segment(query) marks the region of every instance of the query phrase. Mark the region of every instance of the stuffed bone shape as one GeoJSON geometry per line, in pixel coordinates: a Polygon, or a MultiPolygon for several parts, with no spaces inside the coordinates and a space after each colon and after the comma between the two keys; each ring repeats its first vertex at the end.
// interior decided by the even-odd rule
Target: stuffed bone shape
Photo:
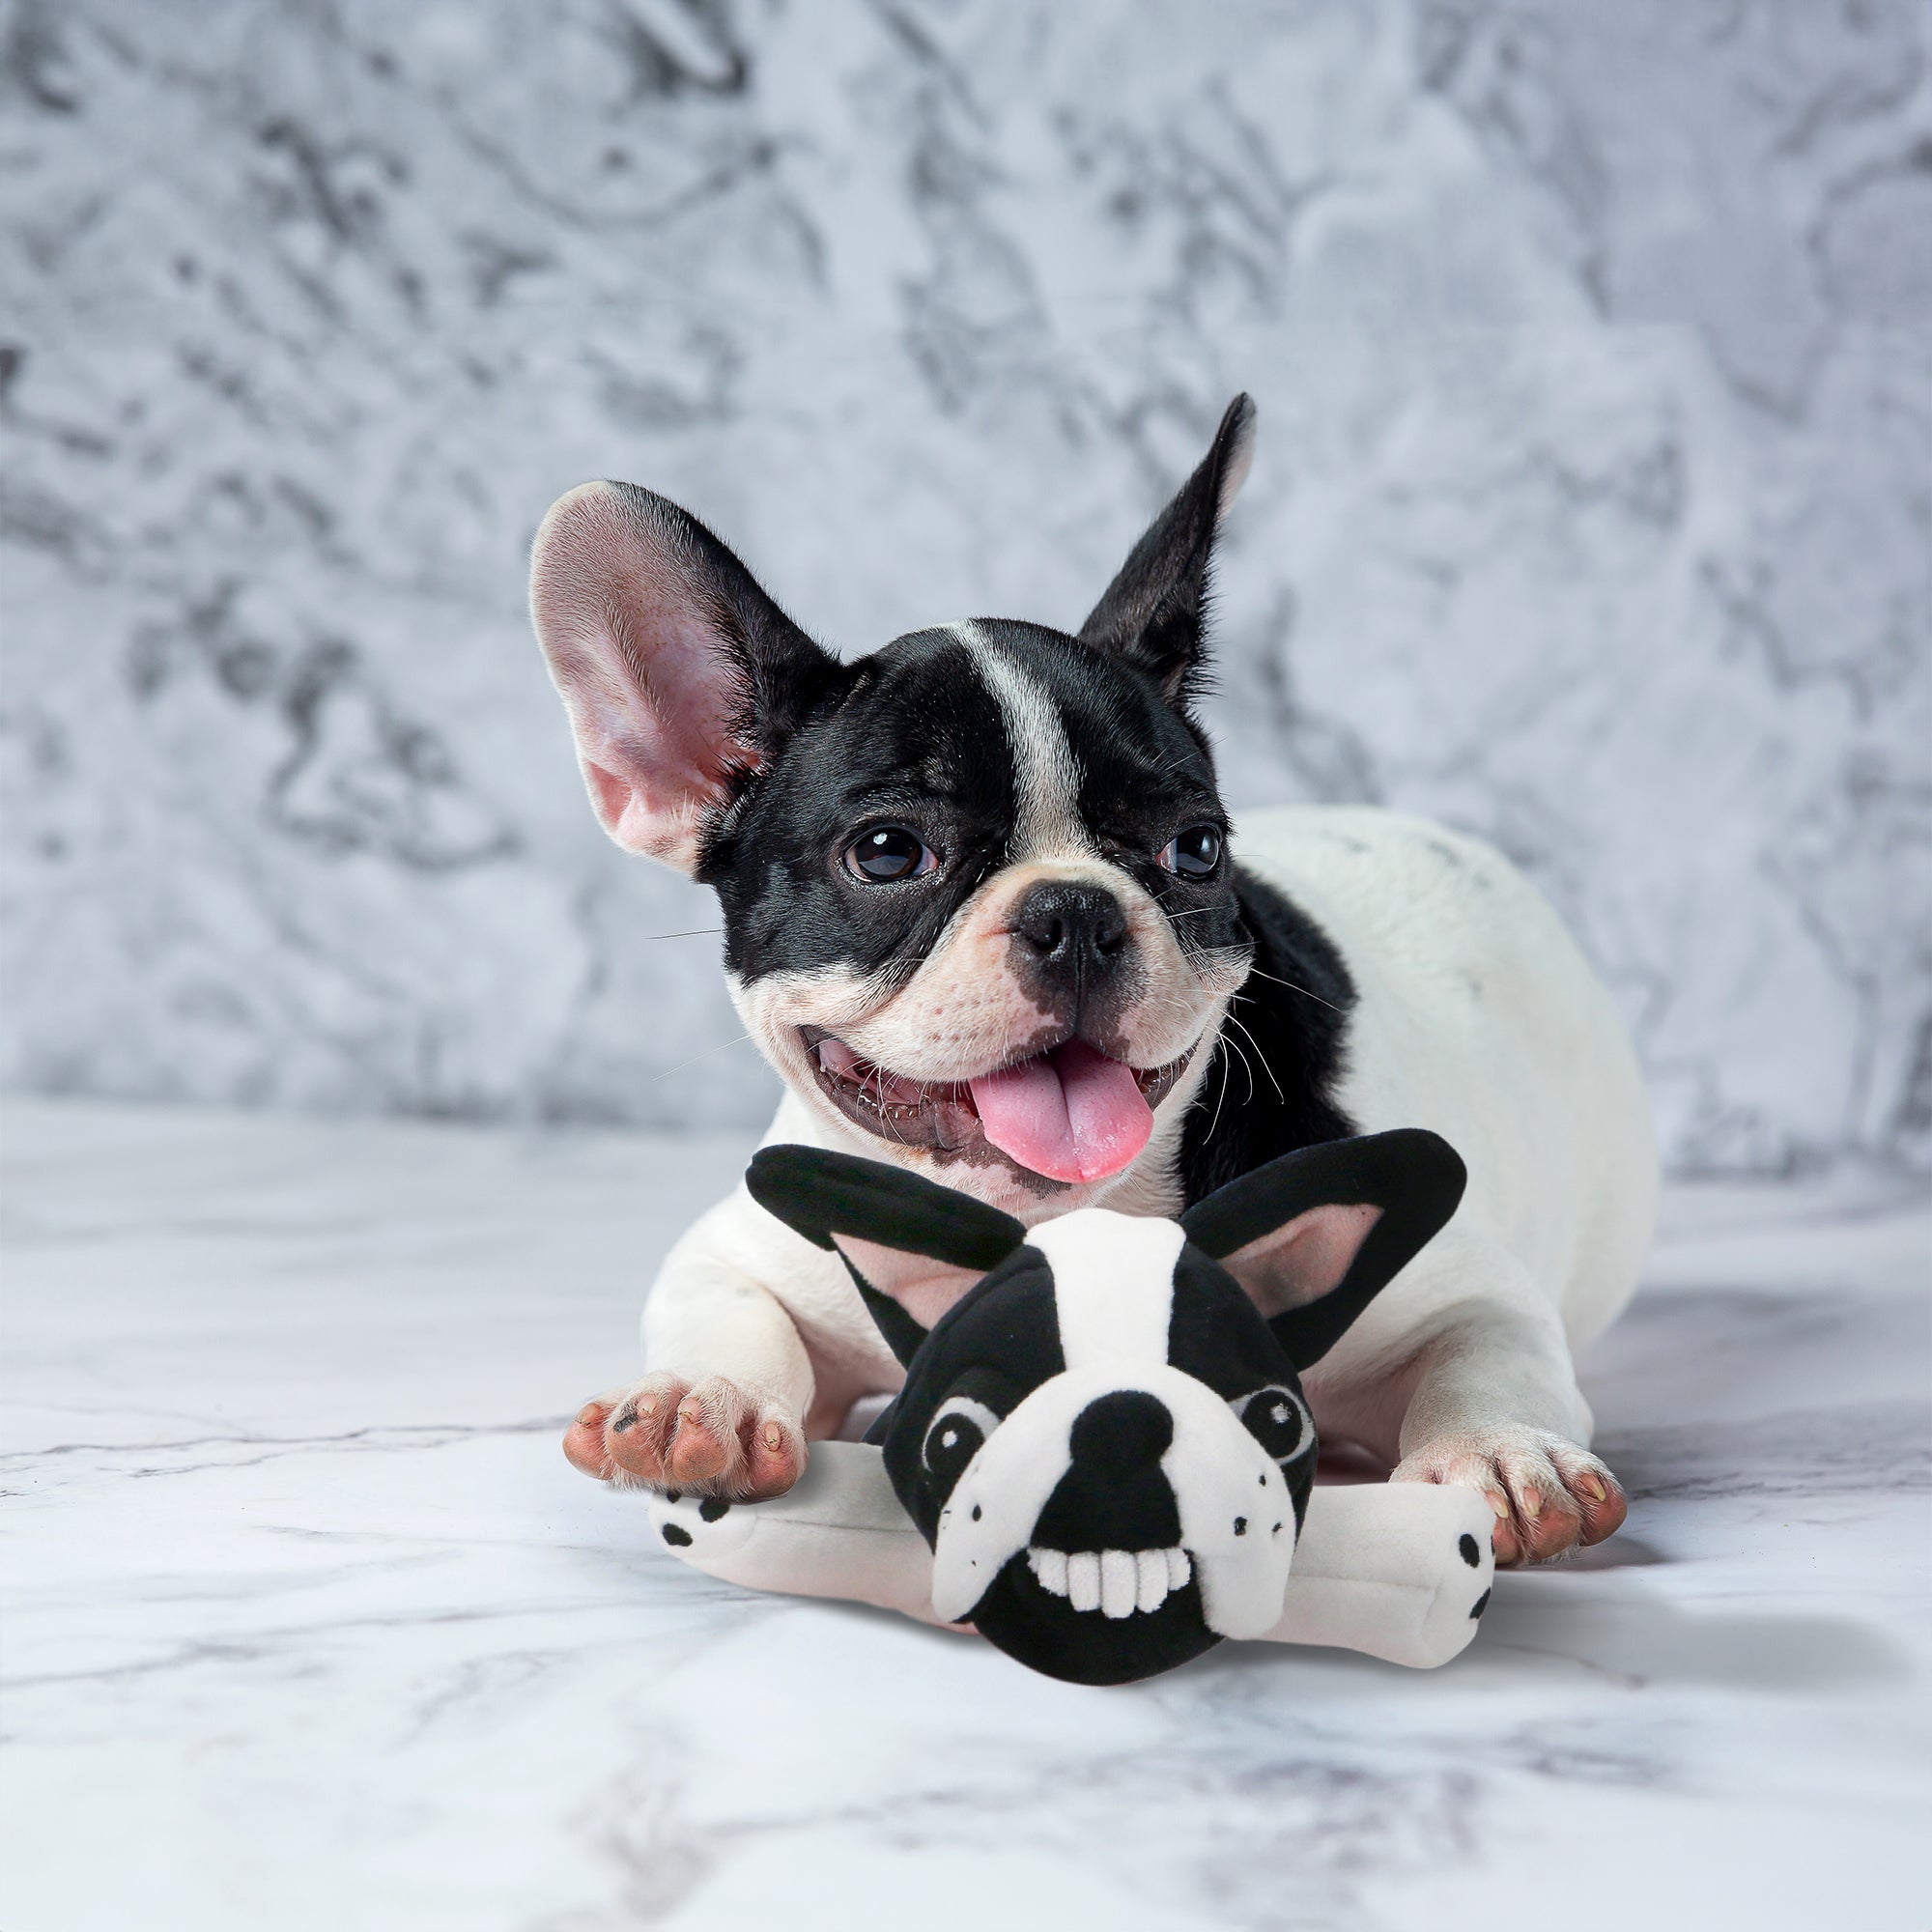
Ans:
{"type": "Polygon", "coordinates": [[[1171,1221],[1085,1208],[1034,1227],[902,1170],[823,1150],[775,1146],[755,1156],[747,1183],[760,1205],[819,1246],[838,1249],[907,1377],[864,1443],[818,1442],[801,1483],[780,1499],[745,1505],[668,1494],[652,1502],[652,1521],[676,1555],[709,1575],[759,1589],[867,1601],[931,1621],[971,1625],[1020,1662],[1065,1681],[1114,1685],[1153,1675],[1232,1637],[1350,1647],[1407,1665],[1435,1666],[1466,1647],[1490,1597],[1492,1511],[1480,1493],[1419,1484],[1314,1488],[1316,1433],[1298,1379],[1454,1212],[1464,1183],[1463,1163],[1438,1136],[1412,1128],[1304,1149],[1248,1173],[1171,1221]],[[871,1277],[963,1291],[928,1331],[871,1277]],[[1221,1263],[1233,1259],[1279,1312],[1267,1319],[1221,1263]]]}

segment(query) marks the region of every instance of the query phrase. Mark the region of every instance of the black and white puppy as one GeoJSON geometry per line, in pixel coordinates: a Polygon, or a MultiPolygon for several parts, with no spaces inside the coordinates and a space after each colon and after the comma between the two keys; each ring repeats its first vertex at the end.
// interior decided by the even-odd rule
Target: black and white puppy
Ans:
{"type": "MultiPolygon", "coordinates": [[[[767,1138],[888,1157],[1031,1222],[1086,1206],[1168,1216],[1280,1152],[1358,1132],[1425,1125],[1460,1149],[1471,1176],[1463,1209],[1311,1377],[1307,1392],[1328,1439],[1354,1439],[1409,1480],[1467,1482],[1492,1496],[1499,1561],[1547,1555],[1613,1531],[1626,1506],[1590,1439],[1571,1350],[1607,1323],[1632,1292],[1649,1238],[1657,1178],[1647,1104],[1625,1035],[1607,997],[1552,912],[1494,850],[1428,823],[1370,808],[1274,810],[1232,826],[1196,715],[1213,538],[1250,462],[1253,407],[1231,406],[1203,463],[1134,548],[1078,634],[989,618],[916,632],[844,664],[795,627],[721,541],[676,505],[630,484],[585,484],[553,506],[533,549],[532,619],[569,717],[594,810],[613,839],[714,886],[724,913],[724,968],[745,1024],[789,1088],[767,1138]]],[[[644,1311],[645,1378],[584,1406],[565,1443],[575,1463],[603,1478],[750,1497],[781,1492],[803,1469],[807,1437],[837,1434],[856,1402],[897,1386],[900,1372],[841,1266],[762,1211],[742,1188],[700,1219],[668,1258],[644,1311]]],[[[960,1292],[956,1279],[881,1258],[873,1278],[928,1326],[960,1292]]]]}

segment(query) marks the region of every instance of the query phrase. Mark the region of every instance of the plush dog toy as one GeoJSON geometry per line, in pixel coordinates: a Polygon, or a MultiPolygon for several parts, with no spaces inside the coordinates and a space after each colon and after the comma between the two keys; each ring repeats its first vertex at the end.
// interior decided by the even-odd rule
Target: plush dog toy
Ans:
{"type": "Polygon", "coordinates": [[[1463,1163],[1436,1135],[1405,1129],[1294,1151],[1235,1180],[1172,1221],[1084,1208],[1034,1227],[900,1169],[810,1148],[770,1147],[753,1158],[747,1183],[759,1204],[821,1248],[837,1248],[907,1377],[864,1443],[819,1442],[802,1481],[782,1498],[747,1505],[667,1494],[652,1503],[653,1524],[677,1556],[708,1574],[757,1588],[865,1601],[935,1622],[969,1624],[1020,1662],[1065,1681],[1114,1685],[1159,1673],[1231,1637],[1345,1646],[1415,1666],[1442,1663],[1465,1647],[1490,1598],[1492,1510],[1473,1491],[1420,1485],[1313,1488],[1317,1435],[1298,1378],[1450,1217],[1463,1190],[1463,1163]],[[878,1249],[929,1262],[927,1279],[953,1273],[965,1291],[928,1331],[863,1271],[878,1249]],[[1280,1310],[1267,1318],[1220,1263],[1236,1255],[1280,1310]]]}

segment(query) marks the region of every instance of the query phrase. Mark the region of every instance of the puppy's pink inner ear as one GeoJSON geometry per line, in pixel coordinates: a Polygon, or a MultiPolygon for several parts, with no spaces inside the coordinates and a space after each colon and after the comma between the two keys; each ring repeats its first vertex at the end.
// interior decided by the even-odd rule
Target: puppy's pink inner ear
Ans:
{"type": "Polygon", "coordinates": [[[619,845],[690,870],[696,864],[699,828],[706,811],[725,797],[731,772],[758,762],[731,725],[746,684],[702,584],[645,501],[633,501],[613,486],[596,483],[572,492],[553,507],[538,536],[532,559],[531,609],[535,628],[569,718],[592,806],[604,828],[619,845]]]}
{"type": "Polygon", "coordinates": [[[1268,1235],[1224,1258],[1224,1264],[1268,1317],[1322,1297],[1340,1285],[1383,1211],[1373,1204],[1322,1205],[1304,1211],[1268,1235]]]}

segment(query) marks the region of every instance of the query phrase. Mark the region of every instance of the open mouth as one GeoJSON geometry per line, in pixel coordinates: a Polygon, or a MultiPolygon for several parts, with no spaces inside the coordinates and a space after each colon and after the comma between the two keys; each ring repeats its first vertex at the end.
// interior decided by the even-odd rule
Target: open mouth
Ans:
{"type": "Polygon", "coordinates": [[[1162,1066],[1141,1069],[1110,1058],[1084,1040],[1072,1038],[1017,1063],[967,1080],[939,1083],[919,1082],[879,1066],[823,1029],[800,1029],[822,1091],[856,1123],[898,1144],[959,1152],[989,1145],[1030,1173],[1066,1183],[1098,1180],[1122,1171],[1140,1153],[1151,1132],[1152,1110],[1170,1092],[1192,1057],[1194,1047],[1162,1066]]]}
{"type": "Polygon", "coordinates": [[[1084,1551],[1070,1552],[1039,1547],[1029,1548],[1026,1560],[1036,1579],[1048,1594],[1066,1600],[1075,1612],[1094,1612],[1113,1620],[1157,1611],[1172,1591],[1182,1589],[1193,1572],[1188,1552],[1179,1546],[1164,1549],[1084,1551]]]}

